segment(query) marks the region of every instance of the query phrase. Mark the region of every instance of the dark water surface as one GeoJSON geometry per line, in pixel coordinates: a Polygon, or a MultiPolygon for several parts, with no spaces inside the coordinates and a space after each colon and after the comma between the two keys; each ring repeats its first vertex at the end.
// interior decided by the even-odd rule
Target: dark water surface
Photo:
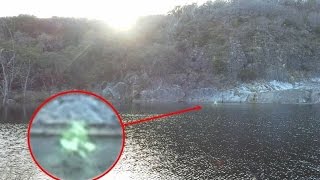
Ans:
{"type": "Polygon", "coordinates": [[[13,106],[5,107],[1,107],[0,105],[0,123],[20,124],[22,123],[25,124],[29,123],[29,119],[30,119],[33,112],[36,109],[37,105],[22,105],[24,106],[18,105],[11,105],[13,106]]]}
{"type": "MultiPolygon", "coordinates": [[[[320,179],[320,105],[249,105],[239,104],[237,105],[205,105],[202,111],[189,113],[178,116],[162,119],[147,123],[130,126],[126,128],[126,143],[124,151],[119,162],[115,167],[104,179],[320,179]]],[[[33,172],[31,179],[41,179],[45,177],[32,163],[27,150],[25,132],[27,125],[2,123],[0,127],[0,176],[5,176],[2,174],[8,170],[4,168],[11,164],[11,172],[18,173],[23,170],[22,174],[33,172]]],[[[139,105],[123,106],[118,109],[126,122],[144,117],[176,110],[191,106],[186,104],[149,105],[139,105]]],[[[1,179],[20,179],[15,177],[10,178],[6,176],[1,179]]],[[[15,114],[17,121],[24,122],[20,120],[17,114],[15,114]]],[[[14,116],[8,113],[7,117],[14,116]]]]}

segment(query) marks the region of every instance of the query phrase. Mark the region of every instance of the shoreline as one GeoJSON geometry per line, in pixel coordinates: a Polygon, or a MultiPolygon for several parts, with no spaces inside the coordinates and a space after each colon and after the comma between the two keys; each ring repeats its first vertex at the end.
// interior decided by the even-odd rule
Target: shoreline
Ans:
{"type": "MultiPolygon", "coordinates": [[[[231,103],[246,104],[320,104],[320,78],[315,78],[310,80],[292,83],[276,81],[264,81],[248,83],[243,83],[228,89],[219,89],[212,87],[201,88],[188,90],[182,88],[176,85],[170,86],[170,85],[157,88],[144,89],[139,92],[139,97],[132,97],[132,95],[126,91],[123,91],[126,93],[119,93],[122,91],[113,91],[113,93],[105,93],[104,90],[98,89],[88,89],[88,90],[100,95],[109,101],[115,104],[121,104],[162,103],[200,103],[227,104],[231,103]]],[[[65,91],[66,89],[61,90],[47,91],[27,91],[26,98],[23,97],[23,93],[17,92],[12,92],[12,96],[9,100],[8,105],[20,105],[24,104],[27,105],[31,103],[36,104],[43,102],[47,98],[60,91],[65,91]]]]}

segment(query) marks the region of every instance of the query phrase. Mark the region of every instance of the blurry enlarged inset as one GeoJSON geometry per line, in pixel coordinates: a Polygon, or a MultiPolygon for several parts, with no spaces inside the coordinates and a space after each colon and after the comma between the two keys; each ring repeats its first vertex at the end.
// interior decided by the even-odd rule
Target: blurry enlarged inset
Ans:
{"type": "Polygon", "coordinates": [[[46,101],[38,108],[30,122],[28,133],[28,143],[31,154],[36,163],[45,173],[53,178],[57,179],[80,180],[97,178],[102,176],[109,171],[119,159],[123,149],[124,137],[123,125],[120,117],[110,103],[99,96],[89,92],[77,91],[70,91],[58,94],[50,98],[46,101]]]}

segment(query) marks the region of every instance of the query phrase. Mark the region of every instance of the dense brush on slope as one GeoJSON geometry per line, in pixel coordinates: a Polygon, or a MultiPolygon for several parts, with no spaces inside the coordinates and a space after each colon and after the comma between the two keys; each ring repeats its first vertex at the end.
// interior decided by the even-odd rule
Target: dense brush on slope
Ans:
{"type": "MultiPolygon", "coordinates": [[[[232,86],[238,82],[248,82],[256,80],[271,80],[294,81],[303,78],[317,76],[320,69],[320,0],[299,1],[279,0],[256,0],[248,1],[244,0],[208,2],[200,6],[194,4],[175,8],[166,15],[142,17],[129,33],[117,32],[97,21],[83,19],[61,18],[55,17],[47,19],[39,19],[33,16],[23,15],[12,17],[1,18],[0,25],[0,45],[1,49],[16,51],[17,62],[21,64],[19,73],[23,74],[25,69],[23,65],[30,61],[32,63],[30,89],[71,88],[85,88],[100,85],[104,82],[117,82],[121,81],[137,85],[137,90],[160,85],[177,85],[185,89],[191,89],[197,87],[220,87],[232,86]],[[13,38],[15,46],[11,47],[13,38]]],[[[16,77],[12,84],[13,89],[20,89],[23,75],[16,77]]]]}

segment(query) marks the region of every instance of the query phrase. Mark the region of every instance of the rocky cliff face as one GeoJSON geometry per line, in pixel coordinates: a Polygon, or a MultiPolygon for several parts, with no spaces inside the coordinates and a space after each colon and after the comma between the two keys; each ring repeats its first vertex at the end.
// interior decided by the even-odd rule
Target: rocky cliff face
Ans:
{"type": "Polygon", "coordinates": [[[126,94],[115,93],[123,97],[119,99],[130,99],[136,102],[179,102],[179,101],[196,102],[229,103],[270,103],[293,104],[320,103],[320,79],[314,78],[308,80],[292,83],[276,81],[262,81],[250,83],[244,83],[229,89],[205,88],[197,88],[189,90],[184,90],[180,85],[170,86],[162,86],[155,89],[145,89],[140,92],[139,96],[135,97],[127,97],[126,94]]]}
{"type": "Polygon", "coordinates": [[[199,101],[221,103],[272,103],[291,104],[314,103],[319,103],[320,99],[320,81],[310,81],[298,82],[293,84],[284,82],[274,81],[270,82],[258,82],[247,84],[242,84],[239,86],[229,89],[225,90],[207,89],[209,88],[202,89],[198,89],[191,91],[190,95],[187,99],[187,101],[199,101]]]}
{"type": "MultiPolygon", "coordinates": [[[[127,84],[129,93],[122,94],[123,98],[138,101],[192,101],[227,102],[268,103],[319,103],[318,93],[320,84],[311,78],[319,76],[320,64],[320,48],[319,44],[320,40],[320,14],[318,9],[312,7],[320,7],[318,2],[313,6],[311,1],[264,1],[258,0],[250,1],[240,0],[238,1],[224,1],[212,3],[207,3],[202,6],[193,5],[177,8],[162,21],[154,25],[164,31],[157,31],[156,27],[151,34],[156,37],[161,34],[165,37],[170,37],[157,45],[152,40],[147,48],[153,52],[154,48],[169,47],[174,51],[161,51],[165,54],[155,53],[151,56],[147,56],[153,64],[144,71],[145,80],[133,85],[138,88],[133,88],[132,83],[125,78],[120,80],[127,84]]],[[[135,72],[133,77],[141,80],[141,73],[135,72]]]]}

